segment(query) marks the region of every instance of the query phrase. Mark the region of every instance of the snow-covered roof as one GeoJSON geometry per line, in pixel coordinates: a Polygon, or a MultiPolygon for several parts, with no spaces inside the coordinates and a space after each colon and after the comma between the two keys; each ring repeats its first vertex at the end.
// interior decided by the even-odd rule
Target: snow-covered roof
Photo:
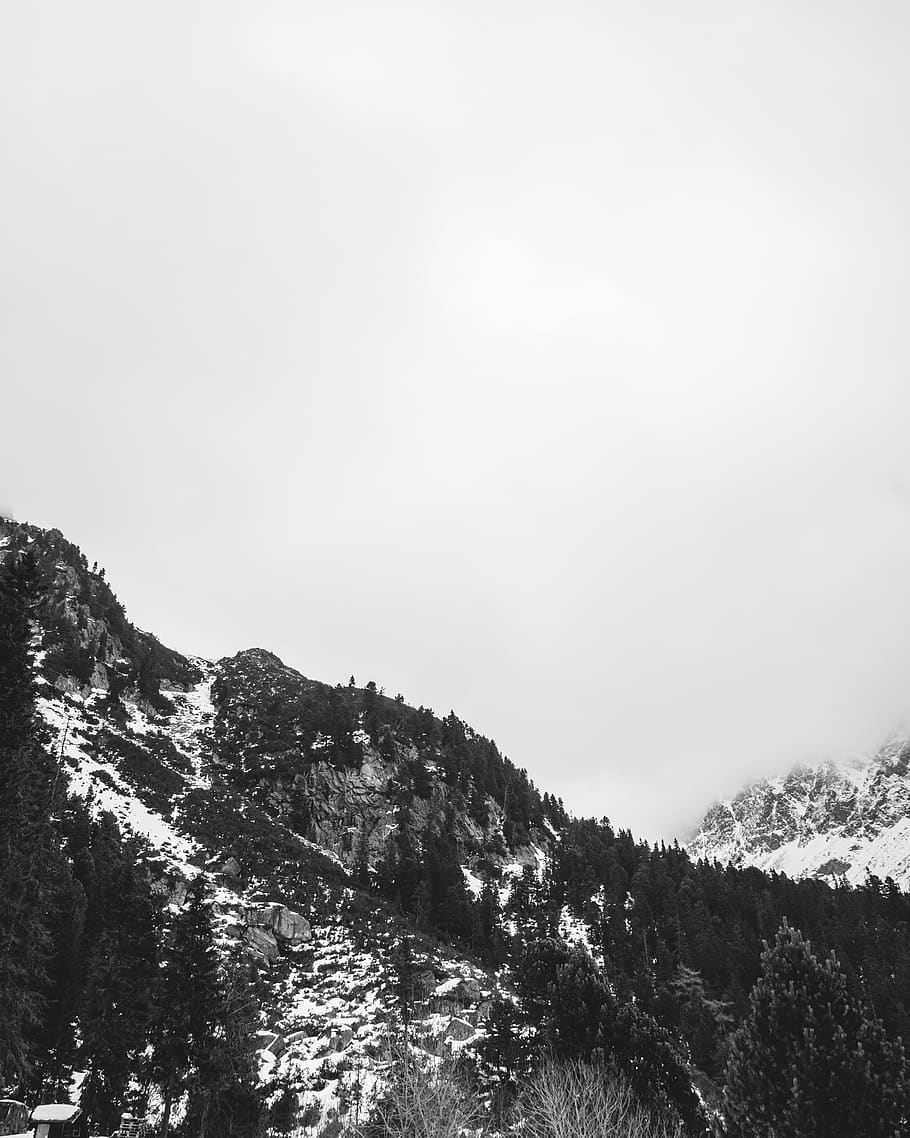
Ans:
{"type": "Polygon", "coordinates": [[[50,1104],[43,1104],[35,1108],[31,1117],[34,1123],[59,1121],[66,1122],[74,1120],[82,1113],[80,1107],[69,1104],[52,1103],[50,1104]]]}

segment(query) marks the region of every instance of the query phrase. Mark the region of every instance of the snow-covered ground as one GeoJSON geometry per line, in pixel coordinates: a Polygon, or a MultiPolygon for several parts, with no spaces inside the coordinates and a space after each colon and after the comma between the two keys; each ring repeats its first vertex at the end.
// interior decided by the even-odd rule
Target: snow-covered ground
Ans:
{"type": "MultiPolygon", "coordinates": [[[[144,837],[174,869],[186,876],[195,874],[189,863],[198,846],[191,839],[179,833],[170,822],[144,804],[124,779],[114,763],[101,761],[89,753],[88,742],[95,730],[93,705],[103,693],[93,693],[84,699],[71,696],[55,699],[38,697],[37,709],[54,734],[53,752],[58,759],[61,777],[66,777],[70,793],[89,800],[93,813],[111,812],[125,831],[144,837]]],[[[131,704],[128,730],[140,736],[150,730],[147,716],[131,704]]]]}
{"type": "MultiPolygon", "coordinates": [[[[370,947],[355,938],[349,926],[339,923],[314,926],[313,946],[292,951],[288,970],[275,992],[283,1013],[268,1025],[260,1058],[261,1079],[288,1083],[295,1088],[301,1105],[318,1104],[322,1121],[345,1109],[352,1120],[367,1105],[388,1066],[390,1046],[400,1045],[402,1030],[396,988],[397,978],[388,953],[392,940],[378,937],[370,947]]],[[[416,961],[415,972],[443,979],[433,988],[420,993],[412,1006],[408,1037],[413,1051],[428,1062],[477,1040],[483,1033],[488,979],[482,971],[460,960],[416,961]]]]}

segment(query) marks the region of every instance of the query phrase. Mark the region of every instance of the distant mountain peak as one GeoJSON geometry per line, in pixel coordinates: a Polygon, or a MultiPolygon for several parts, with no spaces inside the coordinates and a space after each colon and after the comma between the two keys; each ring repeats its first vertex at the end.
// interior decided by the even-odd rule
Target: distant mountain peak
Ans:
{"type": "Polygon", "coordinates": [[[869,876],[891,877],[905,888],[910,884],[910,734],[900,731],[872,756],[839,763],[828,759],[814,766],[802,765],[783,775],[756,781],[731,798],[714,804],[686,846],[693,857],[785,873],[793,877],[812,877],[861,885],[869,876]]]}

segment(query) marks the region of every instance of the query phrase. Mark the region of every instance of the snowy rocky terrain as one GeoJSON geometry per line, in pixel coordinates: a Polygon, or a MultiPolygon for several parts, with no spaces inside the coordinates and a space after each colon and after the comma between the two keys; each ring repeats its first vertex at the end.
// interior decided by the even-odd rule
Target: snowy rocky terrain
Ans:
{"type": "Polygon", "coordinates": [[[265,1086],[291,1088],[315,1122],[364,1107],[388,1060],[387,1037],[400,1012],[400,976],[394,956],[405,937],[411,947],[411,1041],[429,1057],[456,1051],[480,1039],[500,977],[426,934],[377,897],[366,898],[355,875],[373,871],[399,824],[403,789],[413,785],[408,816],[417,833],[445,814],[463,856],[464,896],[476,898],[483,887],[478,862],[499,867],[498,897],[504,904],[525,863],[540,869],[548,830],[507,840],[499,804],[466,784],[459,790],[443,779],[429,747],[395,735],[392,711],[425,724],[431,713],[405,708],[374,690],[349,691],[349,699],[373,710],[383,724],[366,731],[370,713],[361,711],[354,729],[340,719],[338,690],[306,679],[270,653],[255,648],[218,662],[181,656],[130,625],[102,577],[60,534],[0,520],[0,559],[13,550],[30,549],[52,567],[53,587],[34,631],[35,659],[40,677],[37,704],[61,775],[95,813],[111,812],[124,830],[142,838],[163,903],[176,913],[194,879],[206,878],[220,945],[226,954],[241,948],[260,969],[260,1073],[265,1086]]]}
{"type": "Polygon", "coordinates": [[[861,885],[870,876],[894,879],[905,891],[910,885],[910,737],[894,737],[873,758],[842,765],[831,763],[797,769],[788,775],[756,782],[731,799],[714,805],[686,846],[691,856],[784,873],[792,877],[812,877],[861,885]]]}

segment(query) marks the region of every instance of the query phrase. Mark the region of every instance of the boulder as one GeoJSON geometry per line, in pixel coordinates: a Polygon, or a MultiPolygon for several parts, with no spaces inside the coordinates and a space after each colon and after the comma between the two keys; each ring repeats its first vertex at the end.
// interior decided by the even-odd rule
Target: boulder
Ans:
{"type": "Polygon", "coordinates": [[[480,1000],[482,995],[480,986],[477,980],[472,977],[455,977],[444,982],[436,987],[434,995],[439,998],[463,1004],[475,1003],[480,1000]]]}
{"type": "Polygon", "coordinates": [[[248,926],[244,937],[244,941],[252,953],[269,964],[275,963],[279,956],[278,944],[272,930],[254,926],[248,926]]]}
{"type": "Polygon", "coordinates": [[[245,909],[244,918],[247,926],[268,929],[284,941],[291,944],[306,943],[313,939],[309,921],[301,915],[280,904],[274,903],[268,905],[252,906],[245,909]]]}
{"type": "Polygon", "coordinates": [[[244,910],[244,919],[247,926],[269,928],[271,927],[274,912],[280,906],[274,905],[259,905],[255,906],[247,906],[244,910]]]}
{"type": "Polygon", "coordinates": [[[220,868],[220,872],[226,877],[231,878],[235,878],[239,876],[241,872],[241,868],[237,859],[232,856],[227,858],[220,868]]]}
{"type": "Polygon", "coordinates": [[[444,1038],[459,1042],[470,1039],[475,1033],[475,1029],[471,1024],[460,1018],[453,1016],[450,1019],[445,1031],[444,1038]]]}
{"type": "Polygon", "coordinates": [[[301,915],[285,907],[281,906],[272,927],[277,936],[291,944],[307,943],[312,940],[312,931],[309,921],[301,915]]]}
{"type": "Polygon", "coordinates": [[[169,901],[181,908],[185,903],[188,895],[189,887],[187,882],[181,878],[177,878],[170,887],[169,901]]]}

